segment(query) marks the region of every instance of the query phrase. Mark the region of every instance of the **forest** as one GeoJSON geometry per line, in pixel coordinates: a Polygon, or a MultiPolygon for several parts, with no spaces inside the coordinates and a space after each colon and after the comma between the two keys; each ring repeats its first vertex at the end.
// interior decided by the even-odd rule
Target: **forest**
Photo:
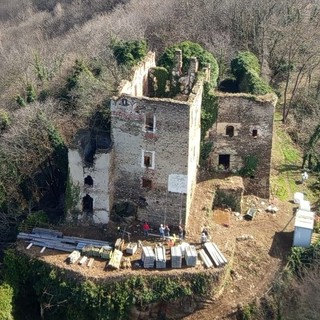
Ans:
{"type": "MultiPolygon", "coordinates": [[[[288,133],[298,149],[302,151],[301,165],[316,173],[320,170],[319,147],[317,143],[320,136],[320,49],[320,0],[194,0],[80,0],[76,1],[68,0],[0,0],[0,176],[0,250],[3,257],[3,250],[14,241],[19,227],[27,221],[37,220],[58,223],[63,221],[72,199],[68,193],[68,176],[67,149],[78,131],[85,128],[109,131],[109,103],[121,80],[129,74],[131,64],[121,64],[114,53],[117,44],[132,41],[145,41],[147,49],[155,52],[157,59],[161,57],[166,48],[183,41],[191,41],[200,45],[214,56],[219,66],[218,85],[228,80],[234,80],[229,63],[241,52],[251,52],[258,59],[260,72],[259,76],[267,82],[279,99],[277,110],[281,116],[282,130],[288,133]]],[[[305,288],[320,271],[316,268],[306,276],[305,288]]],[[[3,296],[11,291],[5,282],[0,288],[0,307],[3,296]]],[[[299,287],[300,277],[294,284],[295,288],[299,287]]],[[[302,317],[295,318],[292,313],[289,319],[302,319],[302,317]]],[[[315,293],[305,292],[307,297],[315,293]]]]}

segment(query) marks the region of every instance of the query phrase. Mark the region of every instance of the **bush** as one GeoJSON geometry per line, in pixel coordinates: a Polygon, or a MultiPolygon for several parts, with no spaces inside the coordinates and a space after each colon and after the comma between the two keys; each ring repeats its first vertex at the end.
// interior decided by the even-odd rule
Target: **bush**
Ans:
{"type": "Polygon", "coordinates": [[[36,94],[34,86],[30,83],[29,84],[28,82],[26,91],[27,95],[27,100],[26,98],[27,103],[31,103],[35,101],[36,97],[36,94]]]}
{"type": "Polygon", "coordinates": [[[199,67],[200,69],[204,68],[209,63],[211,67],[211,85],[216,86],[219,73],[218,63],[214,57],[211,53],[200,46],[199,44],[188,41],[183,42],[179,43],[167,48],[163,54],[158,61],[158,65],[163,67],[165,67],[170,73],[174,65],[174,60],[176,48],[182,50],[183,73],[187,71],[189,67],[189,62],[191,57],[196,57],[199,62],[199,67]]]}
{"type": "Polygon", "coordinates": [[[264,94],[272,92],[272,88],[262,79],[260,77],[260,67],[259,62],[256,56],[250,52],[246,51],[244,52],[240,52],[236,58],[231,61],[231,70],[233,74],[236,78],[239,88],[240,92],[244,92],[253,94],[258,95],[264,94]]]}
{"type": "Polygon", "coordinates": [[[239,170],[239,174],[244,177],[254,177],[255,175],[258,164],[258,158],[254,155],[249,155],[245,157],[244,162],[245,162],[244,167],[239,170]]]}
{"type": "Polygon", "coordinates": [[[26,219],[22,222],[19,229],[22,230],[29,230],[35,227],[40,226],[47,225],[49,221],[47,214],[44,211],[40,210],[41,211],[34,212],[29,214],[26,219]]]}
{"type": "Polygon", "coordinates": [[[146,56],[147,52],[147,44],[145,40],[135,40],[131,41],[114,41],[112,45],[112,47],[113,53],[118,64],[119,65],[132,66],[136,64],[140,61],[146,56]]]}
{"type": "Polygon", "coordinates": [[[210,85],[207,83],[205,83],[202,98],[201,119],[201,141],[203,141],[207,132],[212,126],[216,121],[217,117],[218,109],[218,100],[216,96],[210,90],[210,85]]]}
{"type": "Polygon", "coordinates": [[[250,70],[254,72],[258,75],[260,74],[260,66],[258,58],[252,53],[248,51],[244,51],[246,52],[240,52],[237,56],[236,58],[231,61],[231,70],[233,74],[237,79],[242,78],[245,73],[250,70]]]}
{"type": "Polygon", "coordinates": [[[162,67],[154,67],[149,70],[149,96],[152,97],[168,97],[167,82],[169,79],[169,73],[166,68],[162,67]]]}
{"type": "Polygon", "coordinates": [[[5,110],[1,109],[0,110],[0,130],[2,131],[6,129],[10,125],[11,121],[9,115],[5,110]]]}
{"type": "Polygon", "coordinates": [[[3,320],[9,320],[13,319],[12,314],[12,304],[13,292],[13,288],[9,285],[5,283],[4,283],[0,285],[0,319],[3,320]]]}

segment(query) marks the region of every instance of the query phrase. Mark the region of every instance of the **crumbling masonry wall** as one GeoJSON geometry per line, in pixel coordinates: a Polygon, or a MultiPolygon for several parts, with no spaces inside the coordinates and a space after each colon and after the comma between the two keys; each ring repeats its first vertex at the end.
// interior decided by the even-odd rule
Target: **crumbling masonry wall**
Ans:
{"type": "Polygon", "coordinates": [[[189,147],[189,104],[162,99],[140,98],[123,96],[113,103],[111,108],[112,114],[112,135],[114,143],[115,161],[115,197],[117,201],[131,201],[137,203],[142,199],[146,199],[146,206],[138,211],[139,219],[145,219],[153,223],[163,223],[165,219],[167,223],[179,223],[181,212],[185,217],[186,201],[183,192],[187,194],[188,155],[189,147]],[[145,125],[147,114],[153,119],[153,131],[147,130],[145,125]],[[173,186],[177,183],[177,190],[168,190],[169,178],[173,186]],[[145,162],[145,155],[150,156],[149,166],[145,162]],[[125,106],[122,100],[125,99],[125,106]]]}
{"type": "Polygon", "coordinates": [[[253,194],[265,198],[269,198],[270,192],[270,174],[274,110],[277,98],[273,95],[268,95],[256,97],[245,94],[227,94],[217,93],[219,106],[217,121],[209,132],[208,140],[212,142],[213,146],[209,161],[211,166],[214,170],[235,173],[245,166],[245,159],[249,157],[257,159],[257,167],[254,174],[244,177],[245,194],[253,194]]]}
{"type": "Polygon", "coordinates": [[[113,181],[112,177],[113,157],[113,151],[104,152],[98,150],[94,158],[94,162],[92,166],[86,166],[78,149],[68,149],[69,172],[72,184],[80,189],[79,201],[76,207],[78,214],[77,219],[82,220],[86,219],[98,224],[104,224],[109,222],[110,212],[113,205],[113,181]],[[86,214],[83,210],[83,198],[88,195],[93,200],[92,209],[92,214],[86,214]]]}

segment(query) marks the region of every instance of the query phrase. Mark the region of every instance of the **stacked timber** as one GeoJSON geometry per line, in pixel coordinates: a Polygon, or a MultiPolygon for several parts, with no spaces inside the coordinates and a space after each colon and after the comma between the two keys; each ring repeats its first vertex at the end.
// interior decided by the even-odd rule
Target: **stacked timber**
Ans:
{"type": "Polygon", "coordinates": [[[32,234],[43,235],[47,236],[48,235],[52,237],[59,238],[61,238],[63,236],[62,232],[56,230],[43,228],[36,227],[32,229],[32,234]]]}
{"type": "Polygon", "coordinates": [[[157,246],[155,249],[155,255],[156,267],[157,269],[166,268],[166,252],[164,247],[162,246],[157,246]]]}
{"type": "Polygon", "coordinates": [[[175,247],[171,247],[171,267],[174,268],[181,268],[182,264],[182,255],[181,248],[178,246],[173,246],[175,247]]]}
{"type": "Polygon", "coordinates": [[[103,246],[102,248],[101,246],[100,253],[100,258],[108,260],[109,259],[110,259],[112,251],[111,252],[110,247],[103,246]]]}
{"type": "Polygon", "coordinates": [[[207,254],[213,262],[216,267],[220,267],[224,266],[227,262],[226,258],[223,255],[217,246],[212,242],[206,242],[204,245],[205,250],[207,254]]]}
{"type": "Polygon", "coordinates": [[[141,259],[143,263],[143,267],[146,268],[154,268],[155,256],[153,249],[149,246],[144,246],[146,247],[142,247],[142,250],[141,259]]]}
{"type": "Polygon", "coordinates": [[[187,246],[186,246],[184,251],[184,255],[187,267],[188,266],[192,266],[192,267],[196,266],[197,260],[197,252],[195,246],[191,245],[187,246]]]}
{"type": "Polygon", "coordinates": [[[115,248],[111,255],[110,259],[107,265],[107,268],[115,269],[119,269],[120,267],[121,261],[123,254],[120,250],[116,249],[115,248]]]}
{"type": "Polygon", "coordinates": [[[18,239],[22,239],[36,246],[44,247],[61,251],[70,252],[70,253],[75,250],[81,251],[84,247],[89,246],[96,247],[100,250],[101,247],[107,247],[111,250],[112,248],[108,242],[98,240],[82,238],[74,237],[63,236],[62,233],[56,230],[47,229],[39,228],[34,228],[31,233],[26,233],[20,232],[18,235],[18,239]]]}
{"type": "Polygon", "coordinates": [[[133,255],[137,250],[137,243],[134,243],[130,242],[126,247],[126,253],[133,255]]]}
{"type": "Polygon", "coordinates": [[[118,238],[116,241],[114,246],[115,248],[116,249],[120,251],[123,251],[125,242],[124,243],[124,239],[118,238]]]}
{"type": "Polygon", "coordinates": [[[213,263],[209,257],[204,250],[205,249],[201,249],[200,251],[199,249],[199,254],[200,258],[203,262],[206,267],[209,268],[213,267],[213,263]]]}
{"type": "Polygon", "coordinates": [[[67,262],[71,264],[74,264],[80,257],[81,256],[79,251],[76,250],[72,252],[67,258],[67,262]]]}

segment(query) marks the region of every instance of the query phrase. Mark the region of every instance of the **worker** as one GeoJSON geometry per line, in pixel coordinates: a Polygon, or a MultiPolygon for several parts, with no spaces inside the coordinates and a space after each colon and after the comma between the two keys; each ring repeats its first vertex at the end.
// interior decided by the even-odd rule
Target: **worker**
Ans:
{"type": "Polygon", "coordinates": [[[179,225],[178,230],[179,235],[179,239],[182,241],[184,238],[184,230],[182,226],[183,225],[179,225]]]}
{"type": "Polygon", "coordinates": [[[168,225],[165,225],[164,231],[164,235],[166,238],[170,237],[170,229],[168,225]]]}
{"type": "Polygon", "coordinates": [[[304,171],[301,176],[302,176],[302,185],[308,178],[308,173],[305,171],[304,171]]]}
{"type": "Polygon", "coordinates": [[[150,227],[148,223],[145,221],[143,225],[143,232],[145,237],[147,238],[149,234],[150,227]]]}
{"type": "Polygon", "coordinates": [[[160,224],[159,231],[160,238],[162,239],[166,238],[164,236],[164,229],[165,229],[163,225],[164,224],[160,224]]]}
{"type": "Polygon", "coordinates": [[[200,240],[202,248],[207,241],[207,236],[203,231],[201,234],[201,239],[200,240]]]}

